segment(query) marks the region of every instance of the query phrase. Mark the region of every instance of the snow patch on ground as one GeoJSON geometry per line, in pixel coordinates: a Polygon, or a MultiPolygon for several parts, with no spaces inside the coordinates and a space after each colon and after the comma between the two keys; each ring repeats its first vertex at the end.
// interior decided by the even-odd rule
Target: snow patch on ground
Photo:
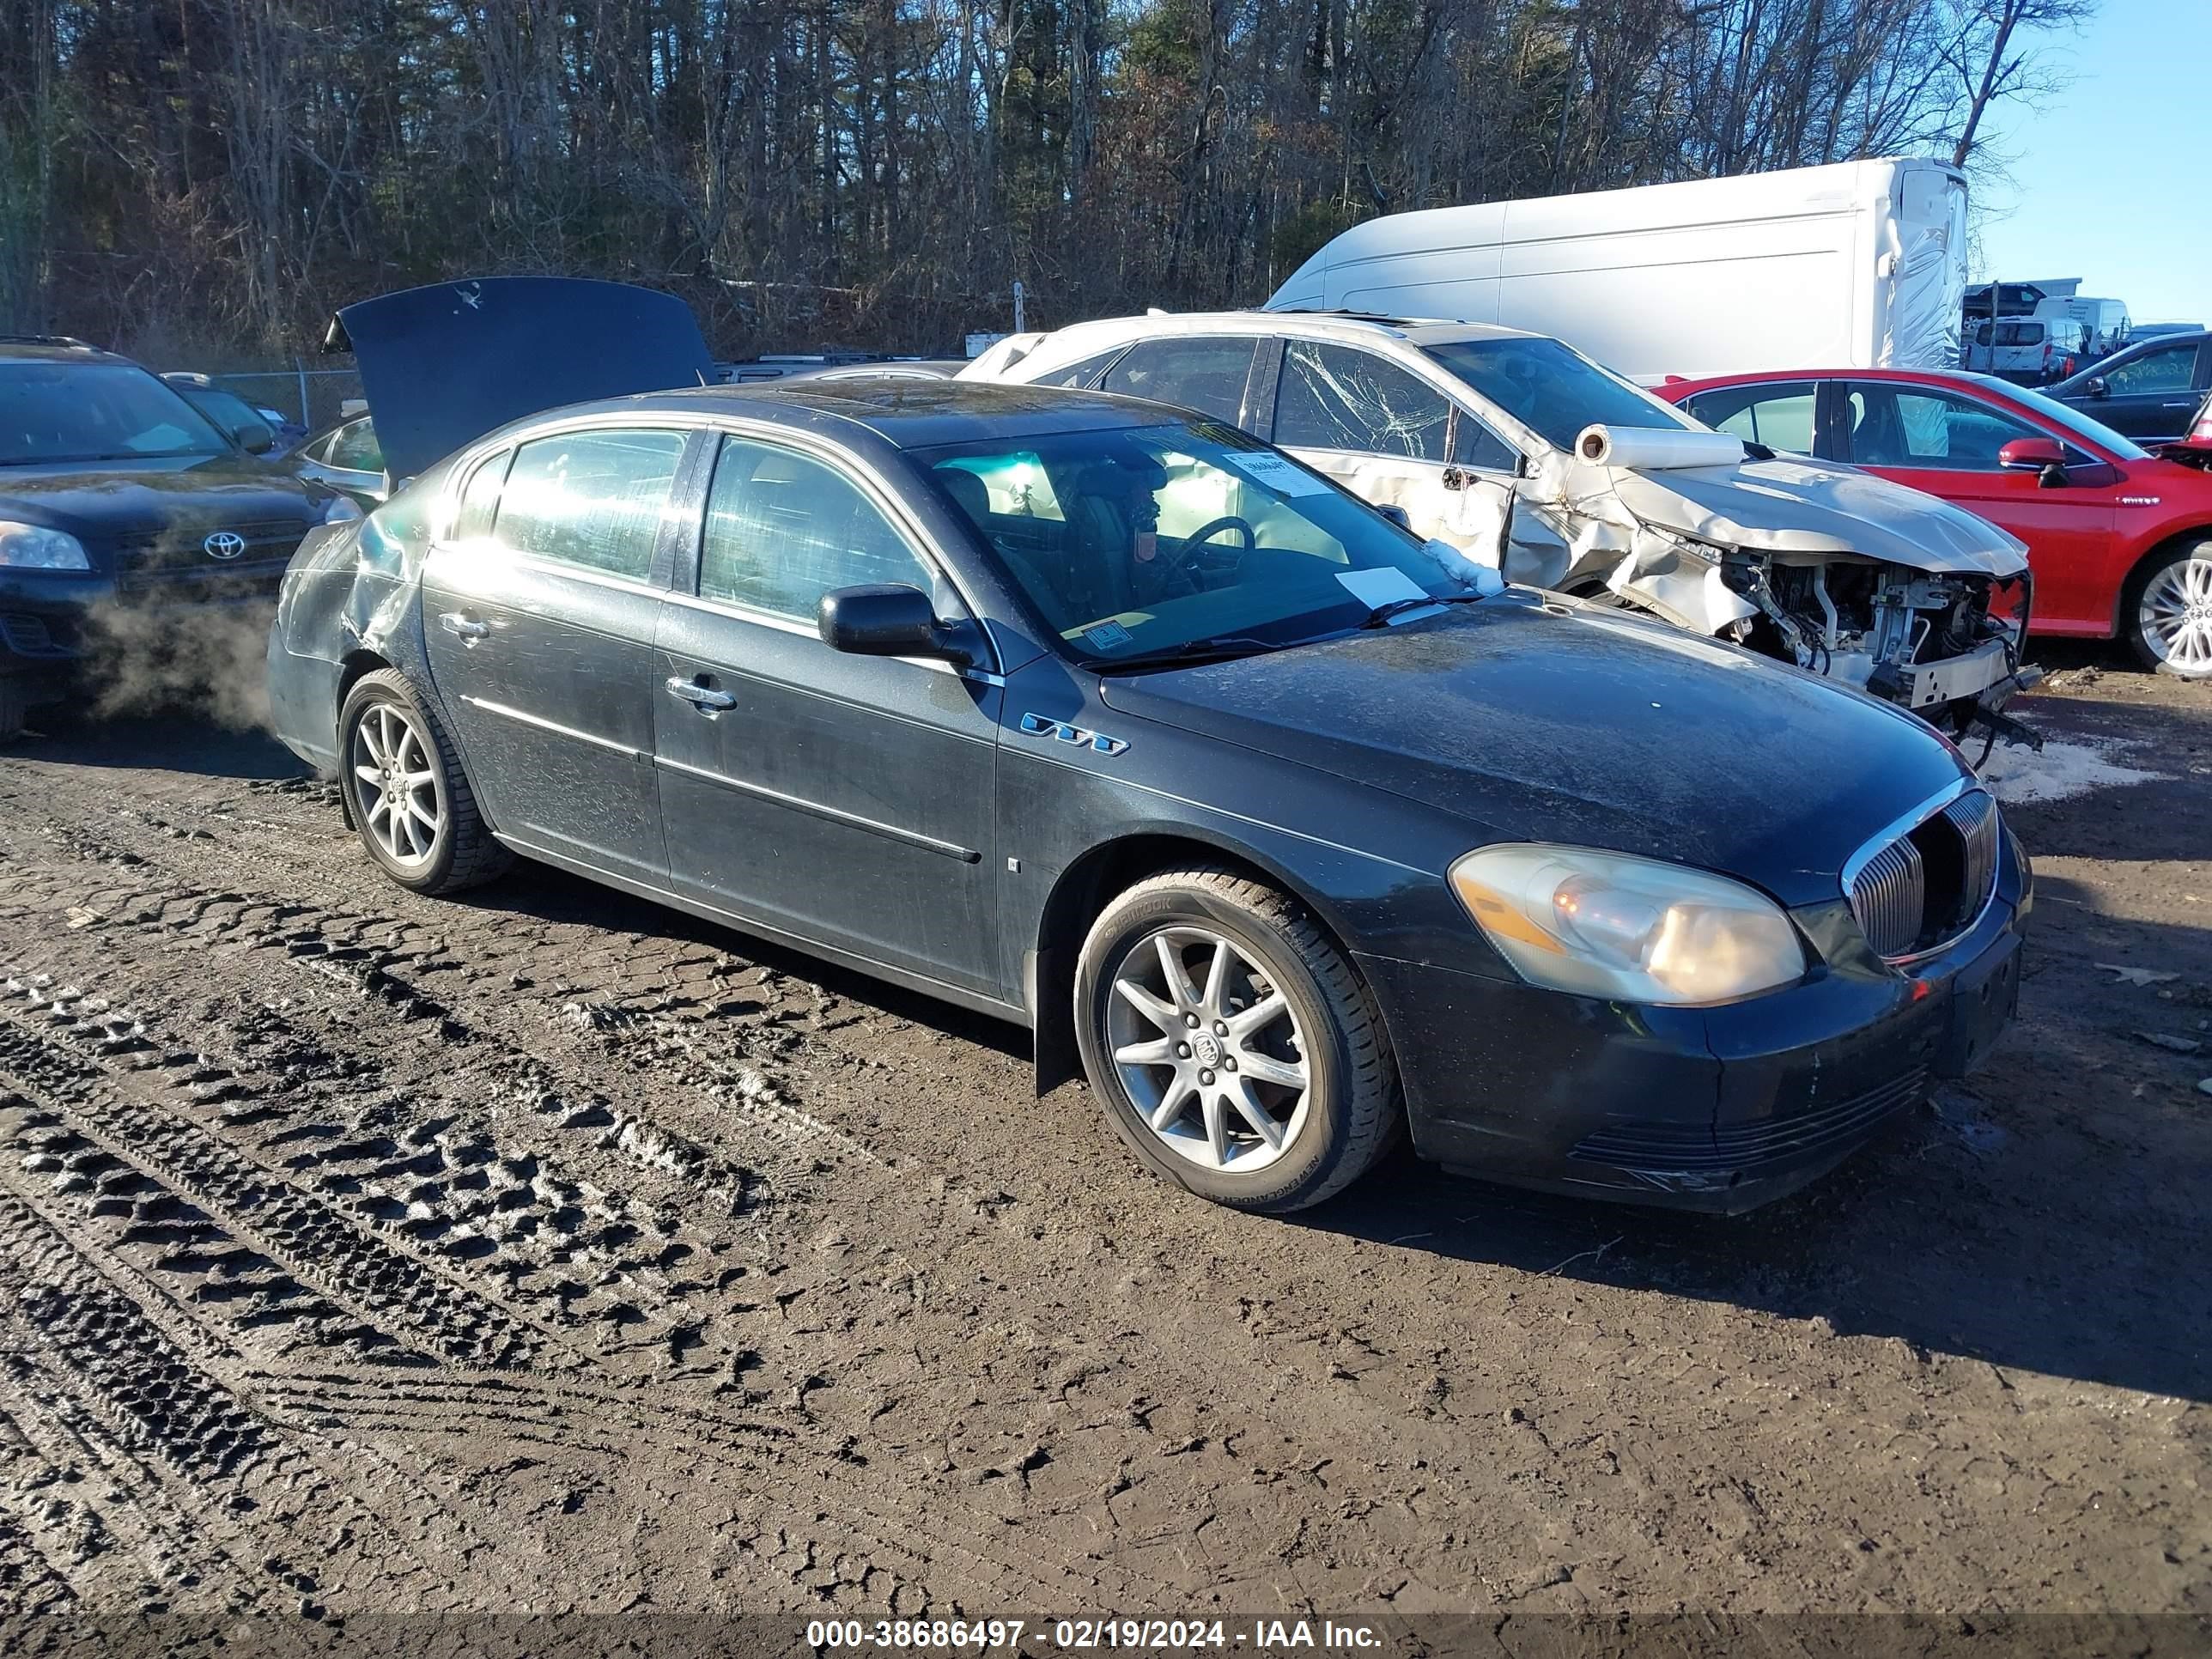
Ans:
{"type": "Polygon", "coordinates": [[[2163,780],[2169,775],[2129,766],[2118,760],[2135,745],[2112,740],[2068,741],[2051,738],[2039,752],[2026,746],[1999,745],[1979,771],[1984,781],[2001,801],[2013,805],[2059,801],[2100,790],[2163,780]]]}

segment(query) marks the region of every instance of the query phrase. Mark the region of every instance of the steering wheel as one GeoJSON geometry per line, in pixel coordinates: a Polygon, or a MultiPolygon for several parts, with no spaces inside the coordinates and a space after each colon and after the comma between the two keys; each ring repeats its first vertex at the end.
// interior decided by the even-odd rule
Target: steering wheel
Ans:
{"type": "Polygon", "coordinates": [[[1222,515],[1179,539],[1180,546],[1173,552],[1162,555],[1167,574],[1188,574],[1194,580],[1201,574],[1236,575],[1241,568],[1242,559],[1256,546],[1256,534],[1249,522],[1237,515],[1222,515]],[[1239,550],[1208,547],[1211,538],[1224,530],[1234,530],[1241,535],[1243,544],[1239,550]]]}

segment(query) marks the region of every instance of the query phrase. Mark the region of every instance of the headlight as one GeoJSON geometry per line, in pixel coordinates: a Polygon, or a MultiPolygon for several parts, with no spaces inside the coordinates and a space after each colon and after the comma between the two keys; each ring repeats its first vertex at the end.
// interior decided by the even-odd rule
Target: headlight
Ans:
{"type": "Polygon", "coordinates": [[[0,568],[40,569],[58,571],[88,571],[91,567],[82,543],[70,534],[41,526],[0,520],[0,568]]]}
{"type": "Polygon", "coordinates": [[[332,496],[325,507],[321,521],[325,524],[335,524],[349,522],[359,520],[364,516],[360,506],[349,496],[340,494],[332,496]]]}
{"type": "Polygon", "coordinates": [[[1796,934],[1779,908],[1758,892],[1720,876],[1650,860],[1552,844],[1504,844],[1472,851],[1450,866],[1450,884],[1488,939],[1530,982],[1554,989],[1616,1000],[1667,1005],[1709,1005],[1736,1000],[1792,982],[1803,975],[1806,963],[1796,934]]]}

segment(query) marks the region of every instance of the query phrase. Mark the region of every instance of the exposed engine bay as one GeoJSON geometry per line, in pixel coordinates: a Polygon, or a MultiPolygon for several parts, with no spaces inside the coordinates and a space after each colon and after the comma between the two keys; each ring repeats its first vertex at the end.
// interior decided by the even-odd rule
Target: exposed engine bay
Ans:
{"type": "MultiPolygon", "coordinates": [[[[2022,659],[2033,590],[2023,544],[1996,526],[1923,494],[1846,467],[1753,450],[1720,434],[1589,429],[1575,453],[1553,453],[1503,491],[1471,475],[1444,477],[1454,499],[1433,530],[1479,560],[1494,556],[1506,579],[1612,603],[1736,644],[1893,702],[1951,735],[2036,743],[2035,736],[2001,711],[2042,676],[2022,659]]],[[[1374,500],[1389,481],[1364,478],[1352,485],[1374,500]]]]}
{"type": "Polygon", "coordinates": [[[2025,575],[2006,581],[1978,575],[1936,577],[1895,565],[1838,561],[1790,566],[1738,552],[1723,561],[1723,583],[1759,608],[1759,617],[1733,624],[1734,635],[1745,643],[1813,672],[1838,678],[1920,714],[1946,729],[1961,732],[2039,677],[2039,671],[2021,671],[2017,622],[1991,615],[1993,599],[2018,619],[2026,616],[2028,580],[2025,575]]]}

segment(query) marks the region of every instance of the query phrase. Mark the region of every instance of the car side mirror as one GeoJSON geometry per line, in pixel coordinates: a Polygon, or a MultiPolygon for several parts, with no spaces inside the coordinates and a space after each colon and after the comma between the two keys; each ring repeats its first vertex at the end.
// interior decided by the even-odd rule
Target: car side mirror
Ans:
{"type": "Polygon", "coordinates": [[[2000,466],[2005,470],[2038,472],[2045,487],[2055,487],[2067,483],[2065,451],[2058,441],[2046,437],[2026,437],[2009,441],[2000,447],[1997,457],[2000,466]]]}
{"type": "Polygon", "coordinates": [[[817,606],[817,631],[822,640],[837,652],[858,655],[936,658],[965,667],[975,659],[976,652],[972,624],[949,624],[938,618],[931,597],[915,586],[898,584],[872,584],[836,589],[823,595],[817,606]]]}
{"type": "Polygon", "coordinates": [[[2101,399],[2109,398],[2111,392],[2108,381],[2104,376],[2094,376],[2086,382],[2084,389],[2087,396],[2093,398],[2101,399]]]}
{"type": "Polygon", "coordinates": [[[258,455],[268,453],[276,447],[276,433],[264,422],[257,419],[242,422],[232,433],[233,437],[246,453],[258,455]]]}
{"type": "Polygon", "coordinates": [[[1404,507],[1395,504],[1381,504],[1375,508],[1380,514],[1409,533],[1412,529],[1410,513],[1404,507]]]}

